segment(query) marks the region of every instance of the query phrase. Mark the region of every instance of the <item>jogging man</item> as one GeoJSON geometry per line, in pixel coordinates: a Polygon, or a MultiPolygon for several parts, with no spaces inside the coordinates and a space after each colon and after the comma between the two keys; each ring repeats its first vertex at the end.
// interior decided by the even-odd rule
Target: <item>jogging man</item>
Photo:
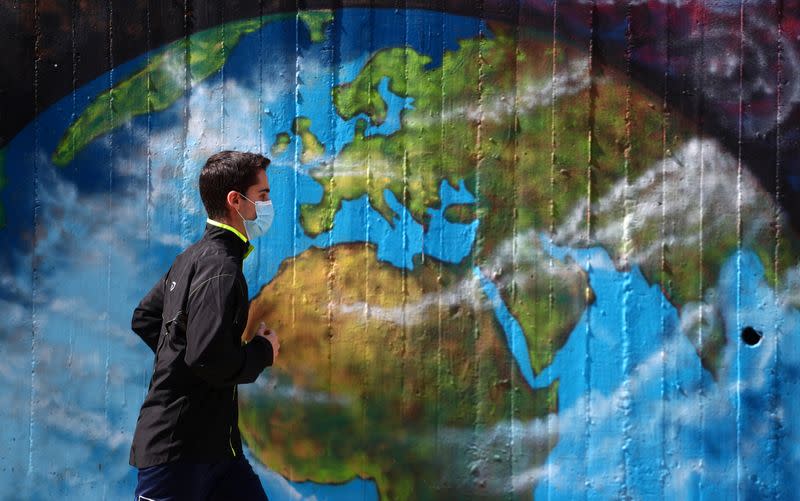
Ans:
{"type": "Polygon", "coordinates": [[[248,287],[242,272],[242,264],[252,250],[251,240],[264,234],[272,223],[273,214],[266,171],[270,160],[260,154],[224,151],[209,157],[199,176],[199,191],[208,216],[204,236],[177,257],[170,268],[141,301],[133,313],[132,328],[155,353],[154,369],[148,392],[139,414],[130,454],[130,464],[138,469],[137,500],[267,500],[262,485],[243,454],[238,422],[237,385],[254,382],[264,368],[273,364],[279,353],[278,337],[262,324],[250,342],[244,345],[241,338],[248,319],[248,287]]]}

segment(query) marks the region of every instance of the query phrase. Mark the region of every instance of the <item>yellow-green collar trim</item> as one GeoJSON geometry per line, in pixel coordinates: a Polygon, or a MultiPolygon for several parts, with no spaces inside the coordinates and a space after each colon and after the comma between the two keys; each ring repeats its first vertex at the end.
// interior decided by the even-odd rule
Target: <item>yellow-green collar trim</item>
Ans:
{"type": "Polygon", "coordinates": [[[208,218],[207,223],[230,231],[234,233],[238,237],[245,243],[249,246],[246,252],[243,257],[245,260],[250,254],[254,248],[249,242],[246,236],[245,236],[235,228],[229,225],[208,218]]]}

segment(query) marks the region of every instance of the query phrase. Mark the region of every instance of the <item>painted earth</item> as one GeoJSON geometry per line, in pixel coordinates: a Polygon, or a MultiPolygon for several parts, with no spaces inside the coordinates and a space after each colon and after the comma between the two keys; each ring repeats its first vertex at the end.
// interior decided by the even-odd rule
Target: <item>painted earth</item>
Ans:
{"type": "Polygon", "coordinates": [[[41,115],[2,151],[3,259],[2,390],[3,495],[128,497],[135,479],[126,457],[138,409],[147,387],[152,356],[127,327],[133,306],[181,250],[200,236],[205,216],[195,184],[204,159],[220,149],[262,151],[274,159],[269,171],[276,221],[244,265],[252,299],[250,325],[264,321],[282,336],[282,359],[255,384],[241,388],[241,429],[271,499],[319,498],[413,499],[571,497],[777,496],[794,491],[799,415],[791,375],[800,367],[799,241],[769,197],[735,157],[620,73],[590,65],[585,51],[533,30],[429,11],[345,9],[236,21],[153,51],[75,92],[41,115]],[[764,336],[753,347],[742,342],[742,331],[764,336]]]}

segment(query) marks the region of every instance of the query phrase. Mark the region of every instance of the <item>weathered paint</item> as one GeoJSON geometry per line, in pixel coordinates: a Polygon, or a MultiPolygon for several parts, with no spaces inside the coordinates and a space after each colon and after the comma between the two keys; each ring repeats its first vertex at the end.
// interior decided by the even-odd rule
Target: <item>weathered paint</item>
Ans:
{"type": "MultiPolygon", "coordinates": [[[[796,107],[797,19],[781,4],[541,3],[487,4],[469,15],[426,9],[345,8],[245,16],[246,7],[227,21],[124,62],[43,110],[0,151],[2,318],[0,498],[123,498],[132,494],[136,473],[127,463],[131,434],[149,378],[152,355],[129,329],[131,310],[179,252],[200,236],[205,216],[197,191],[197,174],[207,156],[222,149],[260,151],[274,160],[268,171],[277,218],[244,266],[251,297],[250,326],[264,321],[282,337],[282,358],[255,383],[240,388],[242,429],[250,456],[272,499],[307,497],[338,499],[579,498],[792,498],[797,482],[800,407],[794,398],[800,365],[800,243],[788,205],[793,168],[784,162],[800,127],[796,107]],[[691,78],[701,98],[681,98],[680,72],[691,78]]],[[[123,25],[107,23],[107,48],[126,43],[123,25]]],[[[83,14],[76,10],[67,22],[77,26],[83,14]]],[[[37,23],[47,17],[35,3],[37,23]]]]}

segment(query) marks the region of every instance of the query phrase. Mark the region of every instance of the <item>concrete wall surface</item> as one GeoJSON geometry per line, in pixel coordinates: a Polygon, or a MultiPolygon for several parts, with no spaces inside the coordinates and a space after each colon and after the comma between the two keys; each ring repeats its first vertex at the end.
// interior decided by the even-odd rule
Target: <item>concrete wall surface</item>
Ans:
{"type": "Polygon", "coordinates": [[[132,435],[153,368],[153,354],[130,329],[131,312],[179,254],[203,235],[206,217],[196,183],[207,157],[224,149],[260,152],[273,160],[267,170],[275,213],[274,224],[243,263],[251,301],[247,333],[262,321],[281,336],[281,357],[252,384],[239,386],[239,424],[249,457],[271,499],[793,499],[800,485],[800,403],[796,397],[800,371],[800,10],[797,1],[485,1],[472,6],[454,2],[234,3],[6,2],[0,8],[7,30],[0,162],[0,499],[126,499],[133,496],[137,470],[127,464],[132,435]]]}

